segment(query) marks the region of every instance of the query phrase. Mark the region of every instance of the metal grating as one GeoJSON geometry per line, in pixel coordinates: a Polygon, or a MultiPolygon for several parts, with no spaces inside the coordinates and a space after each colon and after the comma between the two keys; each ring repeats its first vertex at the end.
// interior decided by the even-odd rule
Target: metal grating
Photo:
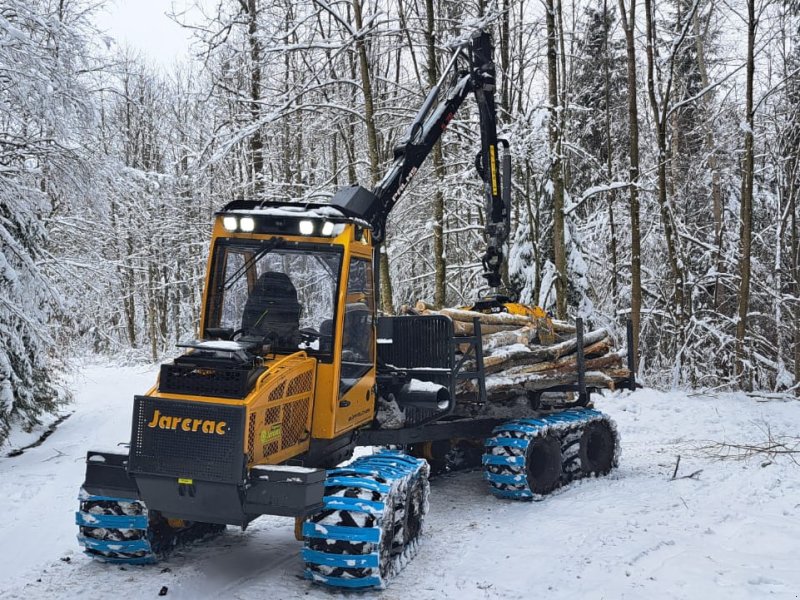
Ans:
{"type": "Polygon", "coordinates": [[[309,398],[304,399],[288,404],[284,407],[284,415],[282,433],[282,449],[286,449],[299,443],[308,438],[309,434],[306,428],[308,412],[309,412],[309,398]]]}
{"type": "Polygon", "coordinates": [[[255,417],[254,438],[255,447],[253,454],[249,459],[249,464],[274,464],[296,456],[307,449],[310,432],[311,409],[316,361],[307,357],[303,352],[279,361],[271,370],[264,382],[260,396],[249,409],[250,415],[255,417]]]}
{"type": "Polygon", "coordinates": [[[160,369],[159,386],[159,391],[163,393],[185,394],[231,398],[244,398],[248,394],[261,370],[248,368],[198,367],[193,365],[173,364],[163,364],[160,369]]]}
{"type": "Polygon", "coordinates": [[[268,425],[280,422],[281,407],[279,406],[269,408],[264,411],[264,425],[268,425]]]}
{"type": "Polygon", "coordinates": [[[285,381],[275,387],[270,393],[268,397],[268,402],[273,402],[279,400],[284,397],[285,381]]]}
{"type": "Polygon", "coordinates": [[[252,460],[254,455],[255,439],[255,433],[256,415],[252,412],[248,417],[248,428],[247,451],[247,459],[248,465],[252,460]]]}
{"type": "Polygon", "coordinates": [[[244,435],[244,412],[243,407],[135,396],[134,411],[129,467],[131,473],[152,474],[219,482],[237,482],[241,480],[245,455],[242,446],[244,435]]]}
{"type": "Polygon", "coordinates": [[[452,321],[446,316],[404,316],[400,317],[384,317],[380,319],[391,319],[392,344],[378,344],[379,358],[383,363],[404,369],[417,368],[452,368],[452,353],[450,341],[453,337],[452,321]]]}
{"type": "Polygon", "coordinates": [[[292,379],[289,383],[286,395],[289,396],[293,396],[298,394],[310,392],[313,384],[313,374],[309,372],[306,372],[292,379]]]}

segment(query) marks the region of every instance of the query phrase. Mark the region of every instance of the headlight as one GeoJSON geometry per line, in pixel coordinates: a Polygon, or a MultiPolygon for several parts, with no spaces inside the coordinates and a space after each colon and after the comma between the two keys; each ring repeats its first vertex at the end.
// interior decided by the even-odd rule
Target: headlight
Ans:
{"type": "Polygon", "coordinates": [[[224,216],[223,219],[223,226],[227,231],[232,232],[236,231],[238,224],[236,217],[230,216],[224,216]]]}
{"type": "Polygon", "coordinates": [[[334,224],[331,222],[324,222],[323,226],[321,231],[323,236],[329,236],[333,233],[334,229],[334,224]]]}
{"type": "Polygon", "coordinates": [[[313,234],[314,228],[314,223],[309,220],[301,220],[299,223],[299,230],[302,235],[309,235],[313,234]]]}
{"type": "Polygon", "coordinates": [[[239,222],[239,226],[243,232],[250,232],[254,231],[255,225],[255,220],[251,217],[242,217],[239,222]]]}

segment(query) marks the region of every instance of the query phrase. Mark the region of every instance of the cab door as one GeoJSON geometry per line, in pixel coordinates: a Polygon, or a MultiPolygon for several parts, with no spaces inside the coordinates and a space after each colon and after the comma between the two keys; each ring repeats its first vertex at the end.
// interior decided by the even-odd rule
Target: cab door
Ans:
{"type": "Polygon", "coordinates": [[[374,390],[375,382],[375,305],[374,282],[371,258],[352,256],[349,262],[344,309],[338,390],[338,405],[335,428],[337,433],[343,432],[370,421],[373,417],[375,404],[374,390]]]}

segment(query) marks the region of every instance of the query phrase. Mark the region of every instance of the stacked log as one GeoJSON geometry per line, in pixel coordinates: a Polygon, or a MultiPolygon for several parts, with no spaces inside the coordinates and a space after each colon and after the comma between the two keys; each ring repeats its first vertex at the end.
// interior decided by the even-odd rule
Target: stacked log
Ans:
{"type": "MultiPolygon", "coordinates": [[[[474,336],[474,318],[479,319],[482,336],[487,393],[490,399],[524,391],[541,391],[558,386],[576,383],[578,379],[578,342],[575,325],[555,319],[545,324],[542,319],[506,313],[485,314],[461,309],[447,308],[435,309],[419,301],[411,311],[415,314],[444,315],[452,319],[456,336],[474,336]]],[[[625,351],[615,351],[612,339],[604,328],[600,328],[583,334],[583,347],[586,385],[590,387],[605,387],[613,390],[619,382],[628,380],[629,372],[626,367],[625,351]]],[[[463,382],[461,391],[468,394],[476,391],[474,382],[463,382]]],[[[475,368],[474,362],[468,361],[463,367],[469,371],[475,368]]],[[[467,352],[469,344],[462,344],[462,351],[467,352]]]]}

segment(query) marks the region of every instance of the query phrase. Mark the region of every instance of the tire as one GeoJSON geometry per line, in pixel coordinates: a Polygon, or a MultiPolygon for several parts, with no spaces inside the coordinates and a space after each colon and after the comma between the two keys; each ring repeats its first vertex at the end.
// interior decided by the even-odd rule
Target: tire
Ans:
{"type": "Polygon", "coordinates": [[[561,482],[562,463],[561,446],[559,439],[554,435],[547,435],[535,438],[530,442],[527,450],[525,463],[526,477],[530,490],[535,494],[543,495],[549,493],[559,486],[561,482]]]}
{"type": "Polygon", "coordinates": [[[584,476],[597,475],[604,475],[610,472],[615,465],[616,436],[609,423],[605,421],[594,421],[587,424],[582,433],[579,444],[580,469],[584,476]]]}
{"type": "Polygon", "coordinates": [[[394,542],[395,550],[401,552],[417,543],[422,531],[424,520],[428,510],[428,500],[430,487],[427,477],[417,477],[408,487],[402,521],[401,535],[396,535],[394,542]]]}

